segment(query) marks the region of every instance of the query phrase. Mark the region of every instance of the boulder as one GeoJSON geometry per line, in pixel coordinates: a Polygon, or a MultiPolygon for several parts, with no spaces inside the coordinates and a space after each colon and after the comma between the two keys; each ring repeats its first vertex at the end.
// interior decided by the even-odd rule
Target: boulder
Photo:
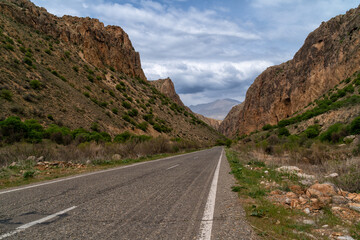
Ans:
{"type": "Polygon", "coordinates": [[[331,202],[334,204],[346,204],[350,201],[349,200],[342,196],[338,195],[335,195],[331,197],[331,202]]]}
{"type": "Polygon", "coordinates": [[[30,156],[25,160],[31,161],[35,161],[36,159],[36,157],[34,156],[30,156]]]}
{"type": "Polygon", "coordinates": [[[337,173],[332,173],[330,174],[325,176],[325,178],[335,178],[339,176],[339,174],[337,173]]]}
{"type": "Polygon", "coordinates": [[[295,166],[284,166],[277,168],[276,171],[281,172],[287,173],[291,173],[295,174],[302,171],[301,169],[295,166]]]}
{"type": "Polygon", "coordinates": [[[316,196],[317,198],[324,197],[331,197],[335,195],[338,195],[339,191],[339,190],[334,184],[328,183],[321,184],[317,183],[308,188],[306,195],[310,197],[311,196],[316,196]]]}
{"type": "Polygon", "coordinates": [[[292,185],[289,187],[291,191],[299,195],[302,195],[304,192],[302,188],[298,185],[292,185]]]}
{"type": "Polygon", "coordinates": [[[121,160],[121,155],[119,154],[115,154],[111,157],[113,158],[111,159],[116,161],[117,160],[121,160]]]}
{"type": "Polygon", "coordinates": [[[44,156],[39,156],[41,157],[37,158],[37,162],[41,162],[44,161],[44,156]]]}
{"type": "Polygon", "coordinates": [[[358,203],[349,203],[348,205],[350,209],[354,210],[355,211],[360,212],[360,204],[358,203]]]}

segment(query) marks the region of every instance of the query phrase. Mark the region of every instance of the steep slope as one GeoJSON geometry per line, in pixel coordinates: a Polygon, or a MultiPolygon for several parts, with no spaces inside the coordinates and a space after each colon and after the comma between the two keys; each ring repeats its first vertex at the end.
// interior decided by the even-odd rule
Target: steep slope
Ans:
{"type": "Polygon", "coordinates": [[[223,120],[229,112],[233,106],[240,104],[241,102],[238,101],[233,99],[220,99],[209,103],[194,105],[189,106],[189,107],[192,111],[207,117],[220,120],[223,120]]]}
{"type": "Polygon", "coordinates": [[[52,124],[64,125],[72,129],[81,127],[88,129],[96,123],[101,131],[105,131],[114,136],[127,130],[137,134],[145,134],[154,136],[165,135],[169,137],[184,138],[202,142],[214,142],[220,135],[182,108],[170,108],[173,102],[148,83],[141,67],[139,54],[135,51],[127,35],[120,27],[110,26],[106,27],[96,19],[65,16],[60,18],[47,13],[45,9],[37,7],[27,0],[1,0],[0,5],[0,100],[1,109],[0,120],[12,115],[16,115],[23,119],[35,118],[44,126],[52,124]]]}
{"type": "Polygon", "coordinates": [[[259,129],[266,124],[275,124],[280,120],[288,117],[322,95],[327,91],[332,88],[342,80],[347,78],[360,68],[360,6],[356,9],[349,10],[345,15],[340,15],[331,19],[327,22],[323,22],[318,29],[310,33],[301,49],[296,53],[293,59],[285,63],[275,66],[269,68],[256,78],[254,82],[247,91],[243,109],[234,116],[234,112],[230,113],[223,122],[220,127],[220,131],[228,136],[233,136],[237,134],[247,134],[255,130],[259,129]]]}
{"type": "Polygon", "coordinates": [[[209,118],[204,116],[200,114],[197,114],[191,111],[191,109],[184,105],[177,93],[176,93],[174,85],[171,79],[169,78],[165,78],[167,79],[162,79],[150,81],[151,86],[152,85],[158,90],[166,96],[172,100],[179,106],[185,109],[193,115],[195,116],[208,125],[217,130],[219,128],[221,121],[214,119],[209,118]]]}

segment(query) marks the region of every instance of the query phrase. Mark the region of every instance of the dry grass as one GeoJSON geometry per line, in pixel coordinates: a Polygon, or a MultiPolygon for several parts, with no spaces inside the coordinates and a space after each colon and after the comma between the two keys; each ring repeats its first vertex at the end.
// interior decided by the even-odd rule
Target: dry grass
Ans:
{"type": "Polygon", "coordinates": [[[184,150],[197,149],[203,146],[190,141],[184,141],[174,142],[161,137],[142,142],[131,141],[123,144],[117,143],[105,143],[99,144],[92,142],[83,143],[78,145],[73,144],[65,146],[46,141],[38,144],[18,143],[0,148],[0,167],[6,167],[15,162],[21,164],[30,156],[38,157],[43,156],[45,161],[61,161],[77,163],[86,163],[87,160],[94,161],[110,160],[114,154],[119,154],[122,159],[131,158],[131,159],[144,157],[162,153],[172,153],[179,152],[184,150]]]}

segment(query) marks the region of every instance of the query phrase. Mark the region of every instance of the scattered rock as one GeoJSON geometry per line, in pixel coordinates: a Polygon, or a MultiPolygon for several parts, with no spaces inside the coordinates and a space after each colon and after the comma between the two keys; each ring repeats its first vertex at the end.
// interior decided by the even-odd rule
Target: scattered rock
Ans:
{"type": "Polygon", "coordinates": [[[339,174],[337,173],[332,173],[324,177],[327,178],[335,178],[339,176],[339,174]]]}
{"type": "Polygon", "coordinates": [[[343,140],[345,141],[343,142],[352,141],[357,137],[354,135],[350,135],[348,136],[346,136],[343,140]]]}
{"type": "Polygon", "coordinates": [[[308,188],[306,195],[310,197],[311,196],[316,196],[317,198],[326,197],[330,197],[338,194],[339,190],[334,184],[329,183],[326,183],[322,184],[315,184],[308,188]]]}
{"type": "Polygon", "coordinates": [[[311,175],[303,173],[297,173],[296,175],[301,178],[308,179],[314,179],[317,178],[313,175],[311,175]]]}
{"type": "Polygon", "coordinates": [[[86,165],[88,165],[92,164],[91,160],[87,160],[86,163],[86,165]]]}
{"type": "Polygon", "coordinates": [[[346,204],[350,201],[349,200],[342,196],[338,195],[335,195],[331,197],[331,202],[334,204],[338,204],[338,205],[342,204],[346,204]]]}
{"type": "Polygon", "coordinates": [[[270,173],[266,170],[263,172],[266,174],[270,173]]]}
{"type": "Polygon", "coordinates": [[[300,180],[300,183],[305,186],[310,186],[315,182],[311,179],[302,179],[304,180],[300,180]]]}
{"type": "Polygon", "coordinates": [[[31,161],[35,161],[36,159],[36,157],[34,156],[30,156],[25,160],[31,161]]]}
{"type": "Polygon", "coordinates": [[[348,205],[350,209],[354,210],[355,211],[360,212],[360,204],[358,203],[349,203],[348,205]]]}
{"type": "Polygon", "coordinates": [[[304,221],[303,219],[303,223],[307,225],[315,225],[315,221],[309,219],[305,219],[304,221]]]}
{"type": "Polygon", "coordinates": [[[283,166],[276,169],[276,171],[280,172],[291,173],[295,174],[302,171],[301,169],[295,166],[283,166]]]}
{"type": "Polygon", "coordinates": [[[303,213],[310,214],[311,212],[309,208],[305,208],[303,211],[305,212],[303,213]]]}
{"type": "Polygon", "coordinates": [[[299,195],[302,195],[304,192],[302,188],[298,185],[291,185],[289,188],[291,191],[299,195]]]}
{"type": "Polygon", "coordinates": [[[12,167],[14,167],[18,164],[16,162],[12,162],[9,166],[12,167]]]}
{"type": "Polygon", "coordinates": [[[350,236],[346,235],[347,236],[341,236],[337,237],[337,240],[356,240],[350,236]]]}
{"type": "Polygon", "coordinates": [[[117,160],[121,160],[121,155],[119,154],[115,154],[111,157],[113,158],[111,159],[116,161],[117,160]]]}
{"type": "Polygon", "coordinates": [[[287,197],[291,199],[292,197],[293,199],[298,197],[295,193],[291,192],[287,192],[286,195],[287,197]]]}
{"type": "Polygon", "coordinates": [[[44,161],[44,156],[39,156],[41,157],[37,158],[37,162],[41,162],[44,161]]]}

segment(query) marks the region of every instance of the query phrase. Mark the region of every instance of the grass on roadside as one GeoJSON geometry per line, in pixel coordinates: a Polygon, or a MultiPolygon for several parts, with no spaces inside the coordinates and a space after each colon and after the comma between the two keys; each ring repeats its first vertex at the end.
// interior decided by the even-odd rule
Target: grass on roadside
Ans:
{"type": "MultiPolygon", "coordinates": [[[[306,216],[302,211],[293,209],[287,209],[283,206],[274,204],[265,197],[269,192],[260,182],[265,180],[275,182],[279,184],[279,188],[286,190],[289,183],[297,181],[297,179],[287,174],[276,172],[274,168],[267,168],[264,163],[252,160],[245,159],[241,159],[237,152],[227,148],[226,155],[228,160],[233,174],[238,181],[239,186],[235,186],[231,189],[235,192],[238,192],[239,196],[246,213],[249,222],[259,236],[265,239],[313,239],[311,231],[313,226],[298,221],[306,216]],[[267,170],[267,174],[263,173],[267,170]]],[[[329,216],[325,216],[323,220],[325,223],[329,216]]],[[[333,218],[331,222],[337,220],[333,218]]]]}

